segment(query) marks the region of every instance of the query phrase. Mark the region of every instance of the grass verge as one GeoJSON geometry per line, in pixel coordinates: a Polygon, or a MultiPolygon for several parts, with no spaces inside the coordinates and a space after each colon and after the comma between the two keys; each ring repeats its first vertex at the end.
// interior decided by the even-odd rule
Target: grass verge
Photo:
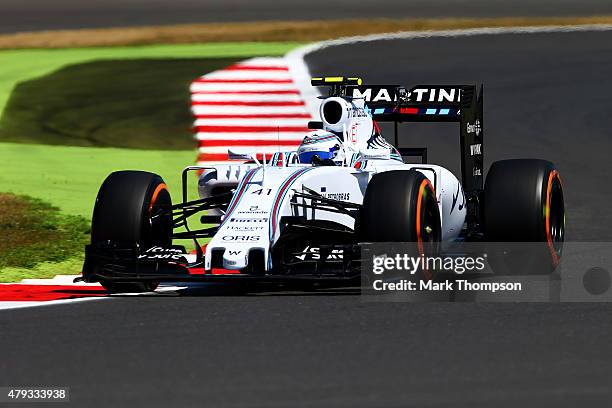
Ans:
{"type": "Polygon", "coordinates": [[[0,191],[27,195],[44,200],[59,208],[62,213],[78,215],[90,219],[98,188],[107,175],[112,171],[129,169],[150,171],[161,175],[167,183],[175,201],[180,201],[180,174],[182,169],[194,161],[195,150],[183,151],[141,150],[110,148],[97,148],[0,143],[0,187],[0,191]]]}
{"type": "Polygon", "coordinates": [[[81,253],[78,257],[72,258],[59,262],[42,262],[31,268],[17,267],[8,267],[0,269],[0,283],[5,283],[18,282],[24,279],[49,279],[54,277],[57,275],[75,275],[80,273],[83,263],[83,255],[82,257],[83,248],[81,248],[81,253]]]}
{"type": "Polygon", "coordinates": [[[316,21],[277,21],[193,24],[166,26],[70,30],[10,34],[0,35],[0,49],[23,48],[56,48],[77,47],[181,43],[192,43],[238,41],[297,41],[302,42],[317,41],[347,36],[401,31],[457,29],[462,28],[592,24],[612,24],[612,16],[588,16],[586,17],[523,17],[477,18],[385,19],[355,19],[316,21]]]}
{"type": "MultiPolygon", "coordinates": [[[[35,251],[38,255],[29,263],[0,263],[0,278],[0,282],[14,282],[26,278],[49,278],[59,274],[78,274],[82,265],[84,245],[89,241],[89,234],[82,235],[81,231],[88,230],[94,203],[99,186],[109,173],[116,170],[133,169],[150,171],[161,175],[168,185],[174,202],[180,202],[180,174],[183,167],[193,162],[195,151],[148,151],[129,149],[73,147],[0,143],[0,190],[20,195],[26,194],[36,198],[22,198],[48,209],[41,199],[53,206],[50,210],[58,220],[72,220],[79,228],[73,231],[71,236],[48,239],[47,244],[60,252],[47,252],[45,248],[29,247],[28,241],[15,240],[3,230],[16,222],[11,208],[0,208],[0,261],[3,256],[2,245],[11,245],[12,251],[17,251],[19,259],[25,260],[35,251]],[[15,245],[24,249],[15,249],[15,245]],[[70,245],[65,247],[67,241],[70,245]]],[[[195,187],[190,189],[190,199],[196,198],[197,194],[195,187]]],[[[191,241],[176,242],[190,247],[191,241]]],[[[190,187],[195,186],[195,180],[191,180],[190,187]]],[[[13,195],[0,193],[0,197],[13,195]]],[[[61,231],[68,231],[65,226],[61,231]]],[[[41,233],[47,231],[44,227],[41,233]]]]}
{"type": "Polygon", "coordinates": [[[3,109],[14,87],[21,82],[46,75],[68,65],[82,63],[95,60],[145,59],[204,58],[245,58],[257,56],[269,56],[282,55],[302,43],[282,41],[265,43],[255,42],[249,42],[231,43],[221,42],[206,44],[181,44],[115,47],[101,47],[66,49],[32,49],[4,50],[0,51],[0,113],[3,109]]]}
{"type": "Polygon", "coordinates": [[[15,270],[33,268],[42,262],[57,263],[79,256],[83,252],[83,248],[89,238],[89,223],[84,217],[72,215],[62,214],[59,209],[41,200],[26,196],[0,193],[0,234],[2,238],[0,242],[0,281],[11,281],[15,276],[15,270]],[[14,268],[11,272],[4,273],[4,268],[14,268]]]}
{"type": "Polygon", "coordinates": [[[196,78],[204,73],[224,68],[237,60],[226,58],[208,58],[204,59],[160,59],[102,60],[70,65],[38,78],[22,82],[15,87],[0,120],[0,141],[80,146],[120,147],[129,148],[179,150],[193,149],[194,143],[192,131],[193,118],[190,112],[190,99],[189,84],[196,78]]]}

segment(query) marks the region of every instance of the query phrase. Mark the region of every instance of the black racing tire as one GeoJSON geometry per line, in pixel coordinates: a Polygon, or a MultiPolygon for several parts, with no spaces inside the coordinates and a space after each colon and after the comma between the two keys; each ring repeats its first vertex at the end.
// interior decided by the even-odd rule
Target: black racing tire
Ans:
{"type": "MultiPolygon", "coordinates": [[[[92,244],[110,242],[132,246],[136,244],[145,249],[155,246],[169,247],[172,243],[172,218],[171,214],[152,220],[152,216],[162,210],[169,209],[172,205],[171,198],[166,185],[160,176],[152,173],[140,171],[118,171],[110,174],[103,183],[99,190],[93,212],[91,238],[92,244]]],[[[101,281],[102,286],[111,293],[144,292],[155,290],[158,282],[129,282],[101,281]]]]}
{"type": "MultiPolygon", "coordinates": [[[[367,187],[365,194],[358,227],[360,241],[373,243],[377,242],[396,243],[402,243],[397,245],[392,245],[387,249],[402,255],[434,257],[438,255],[441,238],[441,225],[439,209],[434,188],[428,178],[416,170],[395,170],[381,173],[374,175],[367,187]]],[[[412,278],[418,280],[432,280],[436,271],[422,268],[412,273],[412,278]]],[[[400,271],[396,271],[403,278],[409,277],[400,271]]]]}
{"type": "Polygon", "coordinates": [[[500,243],[492,244],[488,262],[497,274],[549,274],[558,266],[562,254],[565,232],[565,208],[562,182],[559,174],[552,162],[535,159],[513,159],[494,162],[487,175],[485,184],[483,217],[485,238],[489,242],[500,243]]]}
{"type": "Polygon", "coordinates": [[[397,170],[375,174],[367,187],[363,202],[360,224],[360,231],[361,239],[366,242],[441,242],[441,227],[439,210],[434,189],[430,181],[420,172],[413,170],[397,170]]]}
{"type": "MultiPolygon", "coordinates": [[[[374,175],[367,187],[363,202],[360,219],[358,225],[358,231],[361,242],[372,242],[403,243],[388,249],[394,252],[408,254],[412,256],[438,256],[441,239],[441,220],[436,196],[434,188],[428,178],[423,174],[415,170],[394,170],[374,175]]],[[[424,268],[413,272],[412,279],[433,280],[435,271],[424,268]]],[[[405,274],[396,271],[406,278],[405,274]]]]}

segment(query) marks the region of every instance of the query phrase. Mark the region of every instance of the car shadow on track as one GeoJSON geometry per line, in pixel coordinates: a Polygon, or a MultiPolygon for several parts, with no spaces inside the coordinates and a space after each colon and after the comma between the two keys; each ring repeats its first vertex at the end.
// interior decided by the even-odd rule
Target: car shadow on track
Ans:
{"type": "MultiPolygon", "coordinates": [[[[216,296],[303,296],[357,296],[361,294],[360,287],[328,288],[321,288],[297,286],[288,287],[270,286],[245,286],[205,284],[199,284],[195,285],[170,287],[162,287],[155,292],[143,294],[139,296],[154,297],[166,297],[179,296],[183,297],[216,296]]],[[[134,296],[129,294],[116,294],[115,296],[134,296]]]]}

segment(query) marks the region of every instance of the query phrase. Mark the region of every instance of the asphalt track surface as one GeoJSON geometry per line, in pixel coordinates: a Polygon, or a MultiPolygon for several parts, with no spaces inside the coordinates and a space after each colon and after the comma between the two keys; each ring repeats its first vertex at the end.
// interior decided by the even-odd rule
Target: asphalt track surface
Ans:
{"type": "MultiPolygon", "coordinates": [[[[366,84],[393,84],[412,85],[432,83],[450,84],[461,83],[483,83],[485,88],[484,140],[485,169],[495,160],[513,158],[540,158],[550,160],[557,165],[564,183],[567,206],[567,241],[612,241],[612,214],[609,210],[612,188],[609,175],[612,117],[609,113],[612,102],[612,81],[609,74],[612,45],[612,31],[573,33],[485,35],[470,37],[378,41],[341,47],[331,47],[306,56],[306,61],[313,75],[348,74],[363,77],[366,84]]],[[[400,146],[427,147],[429,162],[441,164],[459,174],[459,130],[457,124],[402,124],[400,146]]],[[[388,125],[384,130],[388,139],[392,130],[388,125]]]]}
{"type": "MultiPolygon", "coordinates": [[[[340,291],[329,293],[283,293],[246,296],[185,296],[123,297],[59,306],[24,309],[0,313],[0,385],[55,385],[72,387],[72,402],[79,406],[118,406],[305,407],[442,406],[465,407],[544,407],[609,406],[612,395],[611,305],[607,303],[517,303],[364,303],[354,292],[340,291]]],[[[609,240],[610,217],[605,204],[611,195],[607,176],[612,82],[608,79],[612,42],[612,33],[570,33],[379,42],[322,50],[306,59],[315,74],[348,72],[365,76],[368,81],[404,83],[483,80],[486,84],[486,154],[492,160],[504,157],[539,156],[558,162],[568,199],[570,238],[609,240]]],[[[446,129],[425,128],[408,134],[411,140],[440,138],[440,142],[432,141],[431,160],[452,162],[457,151],[442,145],[459,143],[451,125],[446,129]]]]}
{"type": "Polygon", "coordinates": [[[403,17],[468,17],[545,16],[582,16],[612,14],[612,2],[605,0],[372,0],[225,0],[37,0],[1,0],[0,5],[0,33],[57,29],[132,26],[209,22],[277,20],[309,20],[378,17],[398,18],[403,17]]]}

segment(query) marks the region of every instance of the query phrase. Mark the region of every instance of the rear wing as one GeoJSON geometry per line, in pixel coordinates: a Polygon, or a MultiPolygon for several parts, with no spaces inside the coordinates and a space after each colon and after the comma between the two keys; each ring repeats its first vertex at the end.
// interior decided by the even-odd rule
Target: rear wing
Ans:
{"type": "Polygon", "coordinates": [[[459,123],[461,158],[462,185],[467,196],[479,195],[483,188],[483,130],[484,126],[483,113],[483,85],[420,85],[410,88],[394,85],[362,85],[360,78],[328,77],[326,78],[313,78],[312,86],[329,86],[329,96],[337,96],[352,99],[363,99],[374,120],[382,122],[392,122],[396,123],[394,143],[400,152],[405,149],[399,146],[397,123],[405,122],[454,122],[459,123]],[[327,78],[334,79],[326,82],[327,78]]]}

